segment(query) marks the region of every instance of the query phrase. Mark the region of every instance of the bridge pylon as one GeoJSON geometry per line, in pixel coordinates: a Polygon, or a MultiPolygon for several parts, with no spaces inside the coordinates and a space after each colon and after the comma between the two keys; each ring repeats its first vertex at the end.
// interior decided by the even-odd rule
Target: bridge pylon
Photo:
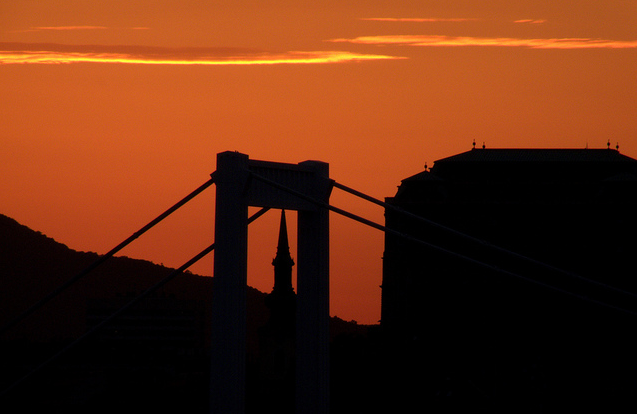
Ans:
{"type": "Polygon", "coordinates": [[[235,152],[217,153],[214,274],[211,390],[211,414],[241,414],[245,412],[247,255],[248,233],[248,206],[275,208],[298,211],[297,258],[296,375],[296,412],[300,414],[327,414],[329,410],[329,211],[318,204],[328,204],[332,185],[329,176],[329,164],[318,161],[307,161],[295,164],[250,160],[248,155],[235,152]]]}

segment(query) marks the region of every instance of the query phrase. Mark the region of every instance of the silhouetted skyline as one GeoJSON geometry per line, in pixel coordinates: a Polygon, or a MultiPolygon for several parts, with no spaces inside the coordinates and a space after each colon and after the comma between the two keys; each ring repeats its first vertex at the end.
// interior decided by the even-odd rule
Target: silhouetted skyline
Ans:
{"type": "MultiPolygon", "coordinates": [[[[230,151],[218,154],[220,169],[211,177],[218,187],[216,244],[215,279],[186,274],[112,322],[49,369],[58,380],[53,387],[46,376],[35,380],[34,389],[46,390],[39,407],[92,407],[111,386],[134,401],[126,409],[169,410],[180,405],[178,400],[162,397],[150,388],[128,394],[136,381],[161,384],[175,392],[188,387],[193,410],[205,410],[205,394],[210,393],[212,410],[231,393],[245,394],[248,413],[267,406],[291,413],[294,389],[299,403],[320,396],[320,412],[345,412],[365,406],[393,410],[414,405],[453,412],[469,409],[479,412],[561,412],[567,407],[624,408],[632,403],[635,340],[627,327],[637,315],[630,239],[637,229],[633,213],[637,204],[637,161],[609,147],[605,149],[473,149],[435,161],[432,167],[403,179],[396,195],[381,202],[328,178],[328,164],[315,161],[289,164],[252,160],[244,154],[230,151]],[[336,189],[385,207],[386,228],[351,215],[356,222],[385,231],[382,317],[380,327],[364,327],[329,318],[323,301],[327,296],[327,223],[324,201],[336,189]],[[289,205],[299,209],[299,259],[305,267],[298,277],[301,295],[297,301],[292,282],[292,260],[285,211],[281,211],[269,296],[246,287],[247,225],[270,208],[289,205]],[[114,362],[120,375],[128,370],[139,374],[111,382],[103,371],[114,362]],[[224,368],[240,359],[240,378],[224,368]],[[210,372],[196,368],[209,357],[213,362],[210,372]],[[247,218],[248,204],[266,207],[247,218]],[[239,380],[233,390],[218,387],[227,380],[239,380]],[[110,384],[96,387],[63,384],[110,384]],[[248,302],[236,300],[248,293],[248,302]]],[[[120,289],[151,282],[172,270],[144,261],[119,257],[96,279],[59,297],[70,302],[38,315],[40,322],[27,324],[16,334],[3,338],[2,345],[14,358],[4,361],[2,384],[10,384],[15,374],[31,369],[31,358],[40,359],[102,321],[136,293],[120,289]]],[[[57,286],[77,264],[96,260],[98,254],[75,252],[2,216],[4,238],[1,258],[9,318],[24,304],[14,297],[38,296],[29,280],[57,286]]],[[[348,213],[329,205],[331,212],[348,213]]]]}

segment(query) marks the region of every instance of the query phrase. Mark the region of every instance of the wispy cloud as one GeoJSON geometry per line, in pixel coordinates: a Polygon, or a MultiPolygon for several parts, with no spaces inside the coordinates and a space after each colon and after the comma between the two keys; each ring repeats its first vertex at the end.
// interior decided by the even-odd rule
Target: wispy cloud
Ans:
{"type": "Polygon", "coordinates": [[[467,37],[432,35],[391,35],[389,36],[363,36],[350,39],[333,39],[329,42],[343,42],[357,44],[380,45],[400,45],[424,47],[520,47],[538,49],[598,49],[605,48],[609,49],[632,48],[637,48],[637,40],[626,41],[583,38],[551,38],[543,39],[539,38],[531,39],[497,37],[493,38],[479,37],[467,37]]]}
{"type": "Polygon", "coordinates": [[[523,19],[519,20],[515,20],[514,23],[529,24],[542,24],[547,22],[547,20],[543,19],[523,19]]]}
{"type": "Polygon", "coordinates": [[[46,32],[76,31],[106,30],[111,30],[115,29],[120,30],[148,30],[148,27],[134,27],[116,28],[104,26],[86,26],[47,26],[31,27],[26,29],[22,29],[10,31],[12,33],[46,32]]]}
{"type": "MultiPolygon", "coordinates": [[[[390,22],[399,22],[414,23],[444,23],[473,22],[480,21],[483,19],[475,18],[397,18],[393,17],[389,18],[385,17],[377,17],[373,18],[360,18],[359,20],[367,21],[390,22]]],[[[513,23],[526,24],[542,24],[548,21],[544,19],[520,19],[513,21],[513,23]]]]}
{"type": "Polygon", "coordinates": [[[28,30],[37,31],[61,31],[82,30],[104,30],[109,28],[103,26],[49,26],[47,27],[33,27],[28,30]]]}
{"type": "Polygon", "coordinates": [[[400,57],[372,54],[362,54],[343,51],[292,51],[279,53],[265,52],[250,49],[230,48],[177,48],[134,46],[72,45],[49,44],[9,43],[0,43],[0,64],[15,64],[22,63],[40,64],[105,63],[160,65],[254,65],[335,63],[353,61],[400,59],[400,57]]]}
{"type": "Polygon", "coordinates": [[[444,22],[458,22],[475,21],[479,19],[473,18],[361,18],[360,20],[370,21],[393,22],[412,22],[421,23],[444,22]]]}

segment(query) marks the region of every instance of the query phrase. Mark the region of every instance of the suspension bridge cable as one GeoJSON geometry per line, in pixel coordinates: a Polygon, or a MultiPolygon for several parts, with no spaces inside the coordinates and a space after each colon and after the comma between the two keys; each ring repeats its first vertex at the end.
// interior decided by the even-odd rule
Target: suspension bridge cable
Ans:
{"type": "Polygon", "coordinates": [[[215,173],[212,173],[210,179],[188,195],[136,232],[105,254],[101,256],[91,264],[66,282],[50,293],[0,329],[0,336],[8,330],[14,326],[65,290],[77,281],[89,273],[126,246],[192,199],[214,183],[215,181],[215,173]]]}
{"type": "Polygon", "coordinates": [[[525,281],[551,290],[605,307],[632,315],[637,317],[637,312],[626,309],[560,288],[495,266],[481,261],[444,248],[398,231],[379,224],[329,204],[320,201],[268,179],[253,172],[250,172],[254,178],[281,190],[296,196],[318,206],[324,208],[341,215],[368,226],[407,240],[416,243],[420,244],[444,254],[466,261],[470,263],[502,274],[520,279],[525,281]]]}
{"type": "MultiPolygon", "coordinates": [[[[174,270],[167,276],[130,301],[108,317],[54,355],[7,388],[0,393],[0,397],[3,397],[12,390],[27,380],[41,370],[56,360],[119,316],[123,313],[179,275],[195,263],[214,250],[215,242],[178,268],[174,270]]],[[[270,208],[263,208],[248,218],[248,225],[267,212],[270,208]]]]}
{"type": "Polygon", "coordinates": [[[633,298],[637,298],[637,294],[597,281],[551,265],[490,243],[486,241],[448,227],[441,224],[405,210],[382,201],[356,190],[334,181],[333,186],[358,197],[398,213],[427,224],[483,246],[534,264],[549,270],[564,274],[570,277],[614,291],[633,298]]]}

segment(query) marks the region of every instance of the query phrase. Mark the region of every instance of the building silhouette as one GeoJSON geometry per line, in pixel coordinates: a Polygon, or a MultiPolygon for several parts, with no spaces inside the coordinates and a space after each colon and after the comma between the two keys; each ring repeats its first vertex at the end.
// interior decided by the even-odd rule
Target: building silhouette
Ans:
{"type": "Polygon", "coordinates": [[[635,345],[631,332],[637,321],[636,277],[632,255],[637,245],[637,161],[611,149],[483,149],[475,149],[436,161],[433,167],[403,180],[395,196],[386,199],[386,203],[427,220],[417,220],[395,209],[386,208],[386,225],[402,235],[387,233],[385,243],[382,294],[381,327],[386,339],[387,377],[410,380],[387,382],[393,398],[407,400],[418,394],[418,403],[450,412],[560,412],[577,408],[616,410],[634,407],[633,397],[637,391],[635,345]]]}

